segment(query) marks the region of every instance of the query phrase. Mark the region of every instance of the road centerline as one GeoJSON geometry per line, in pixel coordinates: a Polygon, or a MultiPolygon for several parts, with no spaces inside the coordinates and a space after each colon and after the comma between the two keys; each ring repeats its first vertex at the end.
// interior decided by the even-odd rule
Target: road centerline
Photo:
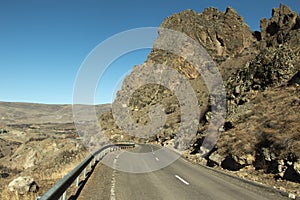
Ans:
{"type": "Polygon", "coordinates": [[[178,175],[175,175],[176,178],[182,182],[187,185],[189,185],[189,182],[188,182],[182,178],[178,175]]]}
{"type": "Polygon", "coordinates": [[[114,159],[113,162],[113,169],[115,170],[113,170],[111,183],[110,200],[116,200],[115,190],[116,182],[116,178],[115,176],[116,172],[115,168],[116,169],[117,160],[121,154],[117,154],[114,159]]]}

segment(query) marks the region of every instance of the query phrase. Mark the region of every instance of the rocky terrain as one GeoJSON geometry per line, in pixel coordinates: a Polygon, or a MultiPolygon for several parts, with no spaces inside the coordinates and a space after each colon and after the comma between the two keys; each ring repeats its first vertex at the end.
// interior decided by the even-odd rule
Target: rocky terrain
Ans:
{"type": "MultiPolygon", "coordinates": [[[[162,41],[168,40],[161,31],[145,63],[140,66],[134,66],[131,74],[126,77],[113,105],[130,97],[121,107],[129,110],[129,117],[117,109],[109,111],[110,105],[97,106],[96,108],[102,130],[112,141],[126,141],[130,140],[167,145],[182,150],[182,154],[193,162],[216,168],[237,176],[263,183],[300,195],[300,112],[300,44],[300,16],[284,4],[273,9],[271,19],[261,19],[261,31],[252,31],[239,14],[232,7],[223,12],[213,8],[207,8],[201,14],[188,9],[164,19],[161,27],[184,33],[205,48],[220,72],[226,92],[226,116],[224,125],[220,126],[214,125],[213,129],[221,133],[216,145],[210,152],[201,145],[208,134],[210,125],[218,116],[213,115],[212,108],[220,102],[217,95],[211,96],[207,85],[201,73],[212,70],[212,65],[203,63],[204,69],[197,68],[184,56],[155,47],[162,41]],[[151,83],[144,84],[143,79],[136,74],[151,74],[155,69],[158,73],[162,65],[171,67],[184,77],[192,88],[193,92],[185,90],[186,100],[195,95],[197,103],[191,107],[198,115],[197,127],[183,119],[181,110],[185,105],[174,90],[179,80],[169,79],[167,84],[175,86],[169,88],[159,84],[151,83]],[[117,124],[115,117],[133,120],[131,126],[141,126],[143,131],[131,134],[122,127],[117,124]],[[180,129],[183,133],[183,144],[176,141],[176,134],[180,129]],[[148,134],[152,127],[158,132],[148,134]],[[127,88],[135,89],[129,94],[127,88]],[[195,127],[195,132],[188,132],[195,127]]],[[[22,195],[23,199],[32,199],[42,194],[85,157],[87,153],[74,126],[71,105],[49,105],[0,102],[0,199],[21,199],[16,193],[23,194],[30,192],[28,197],[22,195]],[[27,187],[15,188],[22,183],[26,183],[27,187]]],[[[187,44],[179,47],[184,55],[195,54],[194,50],[187,44]]],[[[183,100],[188,103],[193,101],[183,100]]]]}
{"type": "MultiPolygon", "coordinates": [[[[86,149],[79,138],[73,122],[72,109],[72,105],[54,105],[23,103],[18,103],[0,102],[1,119],[0,126],[0,199],[34,199],[49,189],[69,171],[75,167],[89,153],[86,149]]],[[[102,105],[96,107],[97,112],[101,113],[108,110],[111,105],[102,105]]]]}
{"type": "MultiPolygon", "coordinates": [[[[222,76],[224,85],[226,89],[227,108],[224,126],[215,128],[222,133],[214,149],[207,154],[203,154],[206,149],[200,148],[207,133],[208,127],[213,118],[211,110],[215,100],[209,97],[207,86],[197,67],[192,65],[186,58],[165,50],[153,48],[144,64],[134,67],[132,73],[124,79],[122,89],[118,92],[115,102],[125,100],[130,96],[127,104],[122,104],[123,107],[129,110],[130,119],[138,126],[146,126],[153,125],[151,116],[153,105],[162,105],[166,119],[161,119],[153,124],[166,120],[164,125],[154,135],[143,137],[144,132],[139,135],[131,135],[116,123],[114,118],[118,111],[109,111],[102,115],[99,119],[102,130],[114,141],[131,139],[141,142],[151,142],[178,147],[174,141],[176,131],[185,123],[181,119],[181,107],[180,100],[171,89],[155,83],[141,85],[143,80],[135,75],[140,72],[151,73],[151,68],[159,69],[160,64],[170,66],[184,76],[189,82],[193,89],[198,101],[199,124],[196,133],[191,133],[191,141],[183,154],[194,162],[200,163],[225,170],[238,176],[267,184],[300,195],[299,187],[300,179],[300,94],[299,90],[300,80],[300,16],[282,3],[279,8],[273,8],[271,19],[261,19],[260,24],[261,31],[252,31],[242,18],[234,9],[229,7],[224,13],[214,8],[207,8],[201,13],[197,13],[191,10],[182,11],[165,19],[161,27],[181,32],[187,35],[204,47],[215,63],[222,76]],[[134,84],[140,87],[128,95],[128,89],[134,84]]],[[[183,45],[181,51],[193,54],[193,50],[183,45]]],[[[166,38],[160,32],[156,42],[166,38]]]]}

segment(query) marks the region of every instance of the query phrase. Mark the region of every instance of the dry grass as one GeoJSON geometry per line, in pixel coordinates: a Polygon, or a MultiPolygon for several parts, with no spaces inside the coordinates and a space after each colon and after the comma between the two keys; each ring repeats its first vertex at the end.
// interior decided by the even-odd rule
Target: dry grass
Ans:
{"type": "Polygon", "coordinates": [[[222,134],[218,142],[219,152],[225,154],[230,154],[240,156],[244,154],[254,154],[258,148],[262,148],[267,147],[278,156],[278,159],[287,159],[291,154],[300,160],[300,128],[299,124],[300,118],[299,112],[300,108],[300,88],[288,87],[286,88],[277,88],[263,92],[256,97],[253,102],[253,106],[250,112],[246,110],[237,114],[241,123],[237,123],[234,128],[222,134]],[[247,112],[251,113],[247,116],[247,112]]]}
{"type": "MultiPolygon", "coordinates": [[[[281,188],[295,194],[300,195],[299,186],[300,186],[298,181],[280,173],[277,168],[278,163],[284,161],[282,165],[284,170],[288,167],[288,163],[300,162],[300,128],[299,124],[300,120],[300,87],[294,86],[289,87],[281,87],[273,88],[257,94],[250,103],[239,107],[240,109],[229,117],[229,121],[233,123],[233,127],[222,133],[217,144],[217,152],[223,156],[231,155],[240,162],[245,158],[254,156],[255,160],[245,164],[245,167],[237,171],[226,172],[235,174],[243,178],[263,183],[277,188],[281,188]],[[265,155],[269,155],[267,159],[265,155]]],[[[286,171],[280,171],[285,173],[286,171]]]]}

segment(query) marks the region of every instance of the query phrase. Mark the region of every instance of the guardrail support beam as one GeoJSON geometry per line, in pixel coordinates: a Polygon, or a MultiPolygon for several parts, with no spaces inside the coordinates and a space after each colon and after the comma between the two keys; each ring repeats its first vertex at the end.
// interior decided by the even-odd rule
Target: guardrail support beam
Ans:
{"type": "Polygon", "coordinates": [[[80,183],[80,177],[83,172],[83,179],[86,179],[88,166],[92,169],[92,162],[96,165],[96,160],[100,161],[106,155],[110,152],[123,149],[131,148],[136,147],[134,143],[123,143],[119,144],[112,144],[105,146],[98,150],[94,152],[87,157],[62,179],[59,181],[49,190],[42,196],[41,197],[37,197],[36,200],[50,200],[57,199],[66,200],[67,196],[66,190],[75,182],[76,187],[78,187],[80,183]]]}

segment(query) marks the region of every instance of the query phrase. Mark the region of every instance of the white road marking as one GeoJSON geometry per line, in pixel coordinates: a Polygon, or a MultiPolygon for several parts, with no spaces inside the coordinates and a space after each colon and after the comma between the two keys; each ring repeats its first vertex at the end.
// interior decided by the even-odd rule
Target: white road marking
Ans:
{"type": "Polygon", "coordinates": [[[188,185],[190,184],[185,180],[179,176],[177,175],[175,175],[175,177],[185,184],[188,185]]]}
{"type": "Polygon", "coordinates": [[[154,151],[152,146],[150,145],[151,150],[154,155],[154,151]]]}
{"type": "MultiPolygon", "coordinates": [[[[116,170],[113,171],[112,176],[111,185],[111,189],[110,194],[111,192],[110,196],[110,200],[116,200],[115,193],[116,178],[115,177],[116,170]]],[[[116,168],[117,159],[119,158],[120,154],[119,154],[114,158],[113,165],[114,170],[116,168]]]]}
{"type": "Polygon", "coordinates": [[[158,160],[159,162],[159,158],[155,156],[155,153],[153,147],[150,145],[152,153],[154,156],[157,162],[158,160]]]}
{"type": "Polygon", "coordinates": [[[114,174],[113,172],[111,184],[111,189],[110,200],[116,200],[115,195],[115,188],[116,180],[114,174]]]}

